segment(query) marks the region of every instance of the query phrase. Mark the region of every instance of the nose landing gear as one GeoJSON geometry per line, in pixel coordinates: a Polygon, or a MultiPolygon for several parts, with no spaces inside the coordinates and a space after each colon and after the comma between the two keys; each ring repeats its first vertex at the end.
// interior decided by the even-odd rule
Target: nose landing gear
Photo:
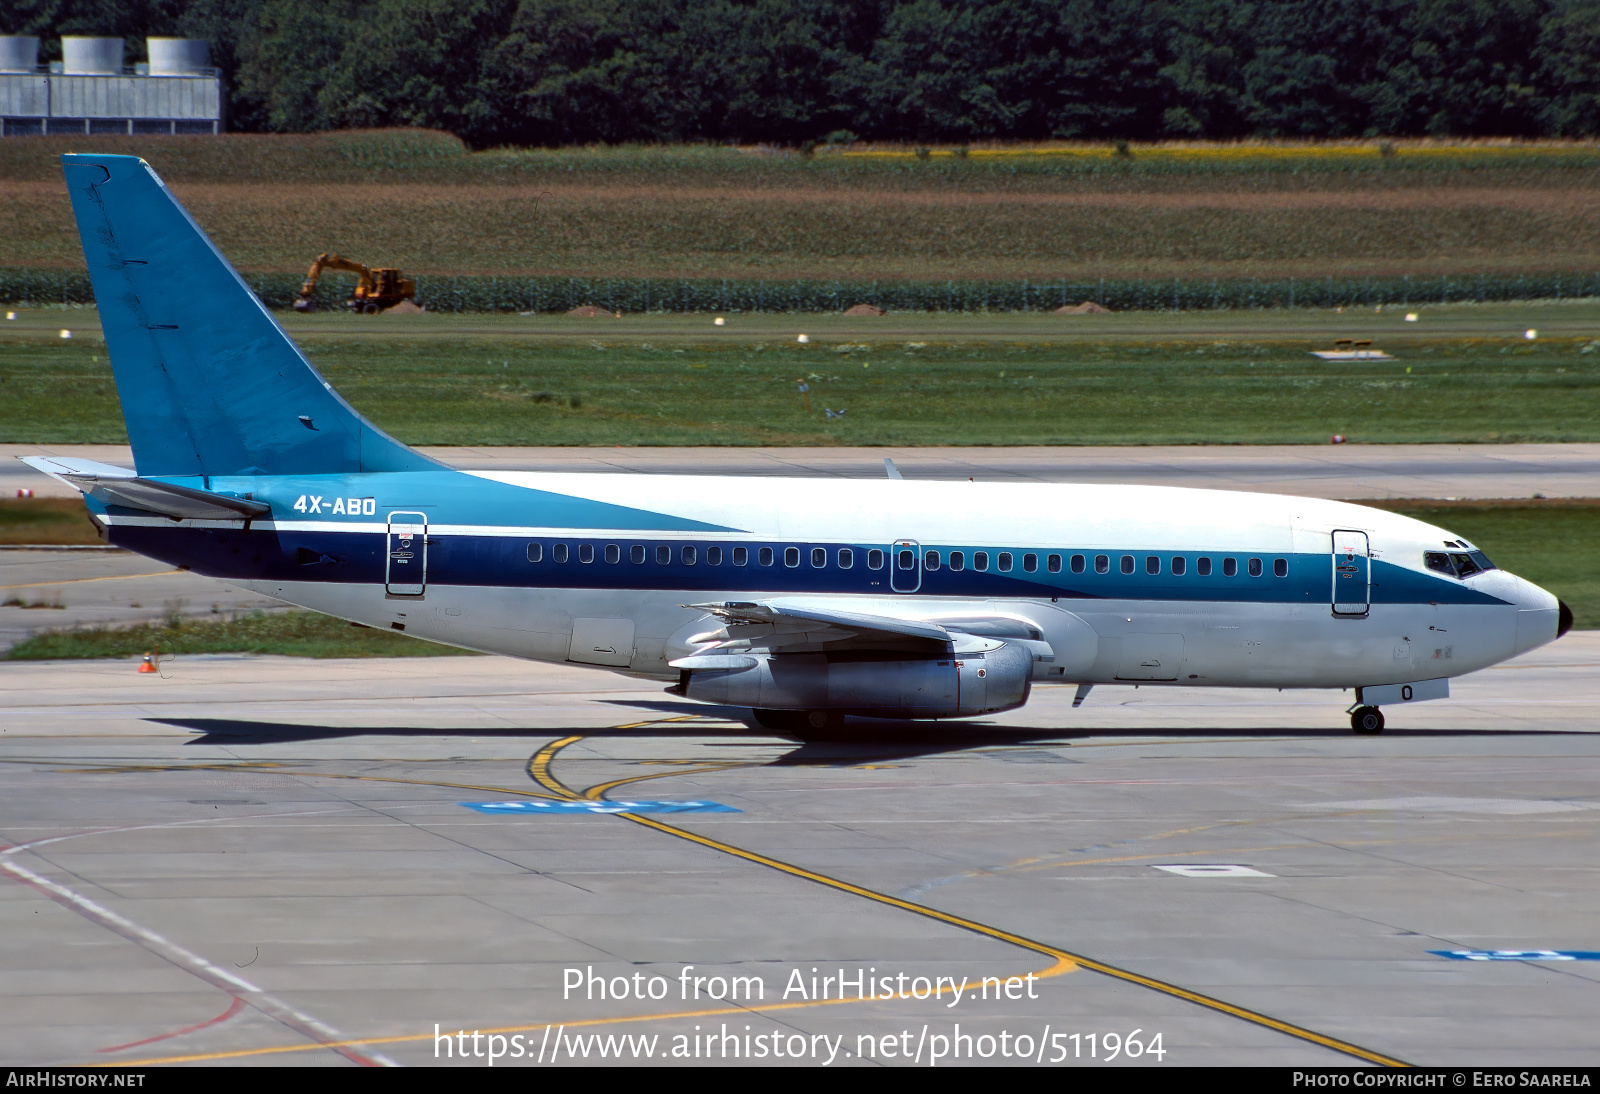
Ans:
{"type": "Polygon", "coordinates": [[[1351,711],[1351,725],[1354,732],[1359,735],[1378,735],[1384,730],[1385,720],[1377,706],[1358,706],[1351,711]]]}

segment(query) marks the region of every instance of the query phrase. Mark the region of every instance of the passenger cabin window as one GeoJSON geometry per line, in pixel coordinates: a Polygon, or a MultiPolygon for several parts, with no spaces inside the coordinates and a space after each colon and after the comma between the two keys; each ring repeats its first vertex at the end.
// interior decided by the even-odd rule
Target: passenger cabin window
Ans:
{"type": "Polygon", "coordinates": [[[646,563],[646,547],[642,545],[633,545],[630,549],[630,559],[632,563],[637,565],[646,563]]]}
{"type": "Polygon", "coordinates": [[[1027,572],[1036,572],[1038,565],[1038,556],[1033,553],[1026,553],[1023,557],[1023,569],[1027,572]]]}
{"type": "Polygon", "coordinates": [[[1202,577],[1210,576],[1212,572],[1212,560],[1208,557],[1199,557],[1196,564],[1197,568],[1197,574],[1202,577]]]}
{"type": "Polygon", "coordinates": [[[772,567],[774,560],[774,555],[772,547],[761,547],[758,552],[758,561],[761,566],[766,567],[772,567]]]}
{"type": "Polygon", "coordinates": [[[569,553],[568,545],[564,543],[558,543],[553,545],[552,554],[552,558],[555,563],[566,563],[568,559],[569,553]]]}
{"type": "Polygon", "coordinates": [[[1150,575],[1159,575],[1161,571],[1161,560],[1159,556],[1152,556],[1146,557],[1146,572],[1150,575]]]}
{"type": "Polygon", "coordinates": [[[980,572],[989,570],[990,557],[988,553],[980,551],[974,553],[973,560],[973,568],[980,572]]]}
{"type": "Polygon", "coordinates": [[[908,571],[915,568],[914,552],[910,550],[900,550],[897,555],[897,569],[904,571],[908,571]]]}
{"type": "Polygon", "coordinates": [[[1133,574],[1135,567],[1135,560],[1133,555],[1123,555],[1120,561],[1120,569],[1122,574],[1133,574]]]}
{"type": "Polygon", "coordinates": [[[1171,573],[1175,576],[1183,576],[1186,571],[1186,560],[1184,556],[1174,556],[1171,561],[1171,573]]]}
{"type": "Polygon", "coordinates": [[[579,561],[584,564],[589,564],[593,563],[595,557],[594,544],[585,543],[580,545],[579,550],[579,561]]]}
{"type": "Polygon", "coordinates": [[[839,568],[844,569],[849,569],[853,567],[854,557],[852,548],[840,548],[837,553],[837,563],[839,568]]]}
{"type": "Polygon", "coordinates": [[[813,568],[824,568],[827,563],[827,551],[823,548],[813,548],[811,552],[811,564],[813,568]]]}
{"type": "Polygon", "coordinates": [[[748,549],[744,547],[735,547],[732,552],[732,561],[735,566],[742,567],[748,565],[748,549]]]}
{"type": "Polygon", "coordinates": [[[1059,573],[1061,570],[1061,556],[1057,554],[1052,554],[1047,557],[1047,568],[1050,573],[1059,573]]]}
{"type": "Polygon", "coordinates": [[[998,569],[1002,572],[1010,572],[1013,564],[1013,557],[1011,553],[1007,552],[1002,552],[998,554],[998,569]]]}
{"type": "Polygon", "coordinates": [[[692,566],[696,564],[697,560],[697,548],[692,545],[683,545],[680,551],[680,560],[684,566],[692,566]]]}
{"type": "Polygon", "coordinates": [[[529,562],[534,563],[542,562],[544,551],[542,543],[529,543],[527,549],[527,557],[529,562]]]}
{"type": "Polygon", "coordinates": [[[719,566],[723,564],[723,547],[713,545],[707,547],[705,553],[705,560],[707,565],[712,566],[719,566]]]}
{"type": "Polygon", "coordinates": [[[885,561],[885,554],[882,550],[876,549],[871,549],[868,553],[868,568],[872,570],[880,570],[884,567],[885,561]]]}
{"type": "Polygon", "coordinates": [[[1248,572],[1250,577],[1260,577],[1263,573],[1263,565],[1260,558],[1253,557],[1248,560],[1248,572]]]}
{"type": "Polygon", "coordinates": [[[931,571],[939,570],[941,561],[940,552],[931,550],[926,552],[924,562],[925,568],[931,571]]]}
{"type": "Polygon", "coordinates": [[[794,568],[800,566],[800,549],[793,547],[784,549],[784,565],[789,568],[794,568]]]}
{"type": "Polygon", "coordinates": [[[607,544],[605,551],[605,561],[609,564],[616,564],[620,562],[621,554],[619,545],[613,544],[607,544]]]}
{"type": "Polygon", "coordinates": [[[658,545],[656,549],[656,563],[659,565],[666,565],[670,564],[671,558],[671,550],[670,546],[664,545],[658,545]]]}
{"type": "Polygon", "coordinates": [[[1101,574],[1109,573],[1109,557],[1106,555],[1097,555],[1095,559],[1095,572],[1101,574]]]}
{"type": "Polygon", "coordinates": [[[1083,573],[1085,569],[1085,558],[1083,555],[1075,554],[1070,557],[1070,569],[1072,573],[1083,573]]]}
{"type": "Polygon", "coordinates": [[[953,571],[960,571],[964,569],[965,563],[965,557],[963,552],[957,551],[951,551],[949,557],[949,568],[953,571]]]}
{"type": "Polygon", "coordinates": [[[1222,568],[1223,576],[1228,577],[1236,576],[1237,570],[1237,560],[1231,557],[1223,559],[1222,568]]]}
{"type": "Polygon", "coordinates": [[[1274,575],[1279,578],[1285,578],[1288,574],[1288,564],[1286,559],[1282,558],[1274,559],[1274,575]]]}

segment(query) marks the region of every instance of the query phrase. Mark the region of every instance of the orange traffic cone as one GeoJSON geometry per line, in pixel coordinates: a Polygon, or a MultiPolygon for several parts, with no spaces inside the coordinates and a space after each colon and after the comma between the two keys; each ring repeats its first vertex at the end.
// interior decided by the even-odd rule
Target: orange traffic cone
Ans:
{"type": "Polygon", "coordinates": [[[137,670],[138,673],[157,673],[158,669],[154,659],[154,654],[147,652],[137,670]]]}

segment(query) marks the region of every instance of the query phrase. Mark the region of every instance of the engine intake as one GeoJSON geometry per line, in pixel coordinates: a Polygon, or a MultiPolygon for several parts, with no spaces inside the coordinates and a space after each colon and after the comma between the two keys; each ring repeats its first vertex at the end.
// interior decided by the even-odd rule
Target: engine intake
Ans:
{"type": "Polygon", "coordinates": [[[671,662],[684,674],[674,692],[704,702],[768,709],[827,710],[892,717],[947,717],[986,714],[1020,707],[1029,695],[1034,656],[1029,647],[1007,642],[985,652],[918,658],[864,651],[793,654],[701,654],[671,662]]]}

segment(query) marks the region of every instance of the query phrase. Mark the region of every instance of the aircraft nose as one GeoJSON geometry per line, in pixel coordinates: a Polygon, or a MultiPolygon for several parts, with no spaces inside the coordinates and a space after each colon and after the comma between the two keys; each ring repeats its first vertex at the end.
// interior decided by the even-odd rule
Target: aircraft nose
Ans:
{"type": "Polygon", "coordinates": [[[1515,584],[1506,589],[1507,596],[1516,606],[1515,651],[1523,653],[1556,640],[1572,625],[1571,610],[1555,596],[1539,586],[1520,577],[1513,577],[1515,584]]]}

